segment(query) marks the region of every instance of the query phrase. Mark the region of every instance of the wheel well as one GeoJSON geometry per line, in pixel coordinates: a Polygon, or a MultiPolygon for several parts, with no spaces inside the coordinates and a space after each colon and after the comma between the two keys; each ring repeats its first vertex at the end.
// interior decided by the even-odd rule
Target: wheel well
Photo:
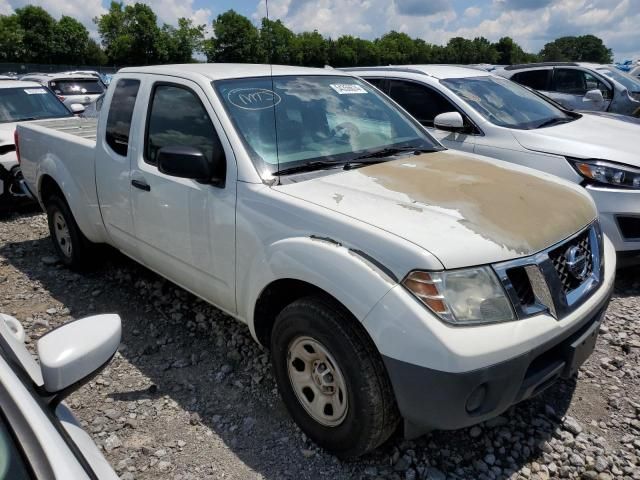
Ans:
{"type": "Polygon", "coordinates": [[[300,298],[312,295],[324,295],[330,297],[335,301],[339,303],[334,297],[325,291],[313,285],[303,281],[292,279],[281,279],[273,282],[264,289],[257,300],[254,313],[254,327],[257,339],[264,346],[268,348],[270,344],[270,335],[277,316],[285,307],[300,298]]]}
{"type": "Polygon", "coordinates": [[[58,195],[62,200],[66,199],[61,189],[53,178],[47,175],[45,175],[41,181],[40,188],[40,197],[42,204],[46,204],[49,198],[54,195],[58,195]]]}

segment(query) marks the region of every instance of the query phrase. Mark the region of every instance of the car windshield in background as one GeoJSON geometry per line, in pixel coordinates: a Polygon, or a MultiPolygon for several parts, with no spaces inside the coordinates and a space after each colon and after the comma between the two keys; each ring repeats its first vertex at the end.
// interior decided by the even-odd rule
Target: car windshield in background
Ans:
{"type": "Polygon", "coordinates": [[[66,80],[56,80],[50,82],[50,86],[56,95],[64,95],[68,96],[73,95],[86,95],[99,94],[103,93],[105,89],[101,81],[97,79],[93,80],[89,79],[83,80],[64,79],[66,80]]]}
{"type": "Polygon", "coordinates": [[[488,76],[444,79],[440,82],[464,100],[486,119],[495,125],[517,129],[533,129],[571,121],[574,119],[552,104],[521,86],[506,79],[488,76]]]}
{"type": "Polygon", "coordinates": [[[421,150],[437,150],[443,148],[425,133],[417,123],[400,111],[373,87],[353,77],[337,76],[279,76],[242,79],[220,80],[213,83],[238,132],[243,140],[259,170],[270,173],[287,168],[302,166],[313,161],[332,162],[346,162],[360,156],[364,153],[387,149],[409,147],[421,150]]]}
{"type": "Polygon", "coordinates": [[[47,89],[43,87],[28,87],[26,88],[14,88],[0,89],[0,122],[4,123],[49,118],[67,117],[72,115],[70,111],[47,89]]]}
{"type": "Polygon", "coordinates": [[[629,74],[621,71],[613,66],[609,68],[598,68],[597,71],[602,74],[620,83],[632,93],[640,93],[640,79],[629,74]]]}

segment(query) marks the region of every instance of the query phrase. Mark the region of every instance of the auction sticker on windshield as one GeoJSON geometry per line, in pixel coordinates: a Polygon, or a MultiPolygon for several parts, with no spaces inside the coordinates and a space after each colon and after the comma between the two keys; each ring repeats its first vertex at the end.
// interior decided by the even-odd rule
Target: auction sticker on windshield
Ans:
{"type": "Polygon", "coordinates": [[[281,102],[281,98],[277,93],[269,89],[257,88],[240,88],[229,91],[227,97],[230,103],[239,108],[250,110],[259,110],[273,107],[281,102]]]}
{"type": "Polygon", "coordinates": [[[43,88],[35,88],[31,89],[24,89],[24,92],[30,95],[37,94],[45,94],[48,92],[43,88]]]}
{"type": "Polygon", "coordinates": [[[339,94],[364,94],[369,93],[359,85],[355,84],[331,84],[330,87],[339,94]]]}

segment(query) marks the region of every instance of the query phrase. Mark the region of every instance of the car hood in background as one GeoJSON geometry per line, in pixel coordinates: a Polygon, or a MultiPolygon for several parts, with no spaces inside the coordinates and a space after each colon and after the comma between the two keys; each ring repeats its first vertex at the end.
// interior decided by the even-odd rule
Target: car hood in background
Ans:
{"type": "Polygon", "coordinates": [[[530,130],[511,130],[517,141],[525,148],[530,150],[584,159],[595,159],[608,160],[635,166],[640,166],[640,156],[638,152],[638,140],[640,136],[640,125],[602,116],[590,115],[583,115],[580,119],[567,123],[545,128],[530,130]]]}
{"type": "MultiPolygon", "coordinates": [[[[425,249],[437,257],[447,269],[502,261],[532,254],[559,242],[587,225],[596,218],[596,210],[588,194],[579,188],[548,175],[497,161],[445,151],[405,157],[400,159],[275,187],[279,191],[330,209],[397,235],[425,249]]],[[[357,245],[359,239],[338,239],[357,245]]]]}

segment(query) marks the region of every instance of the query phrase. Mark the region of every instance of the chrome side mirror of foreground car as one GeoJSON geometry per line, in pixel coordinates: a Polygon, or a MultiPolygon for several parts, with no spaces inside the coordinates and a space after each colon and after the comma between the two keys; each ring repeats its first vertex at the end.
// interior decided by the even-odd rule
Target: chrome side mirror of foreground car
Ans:
{"type": "Polygon", "coordinates": [[[448,112],[437,115],[434,119],[434,128],[447,131],[455,132],[463,130],[465,126],[462,116],[459,112],[448,112]]]}
{"type": "Polygon", "coordinates": [[[47,399],[49,404],[55,407],[65,397],[91,379],[108,364],[116,352],[121,340],[121,318],[115,314],[105,314],[88,317],[71,322],[57,328],[46,334],[37,341],[37,352],[39,357],[43,381],[40,393],[47,399]]]}

